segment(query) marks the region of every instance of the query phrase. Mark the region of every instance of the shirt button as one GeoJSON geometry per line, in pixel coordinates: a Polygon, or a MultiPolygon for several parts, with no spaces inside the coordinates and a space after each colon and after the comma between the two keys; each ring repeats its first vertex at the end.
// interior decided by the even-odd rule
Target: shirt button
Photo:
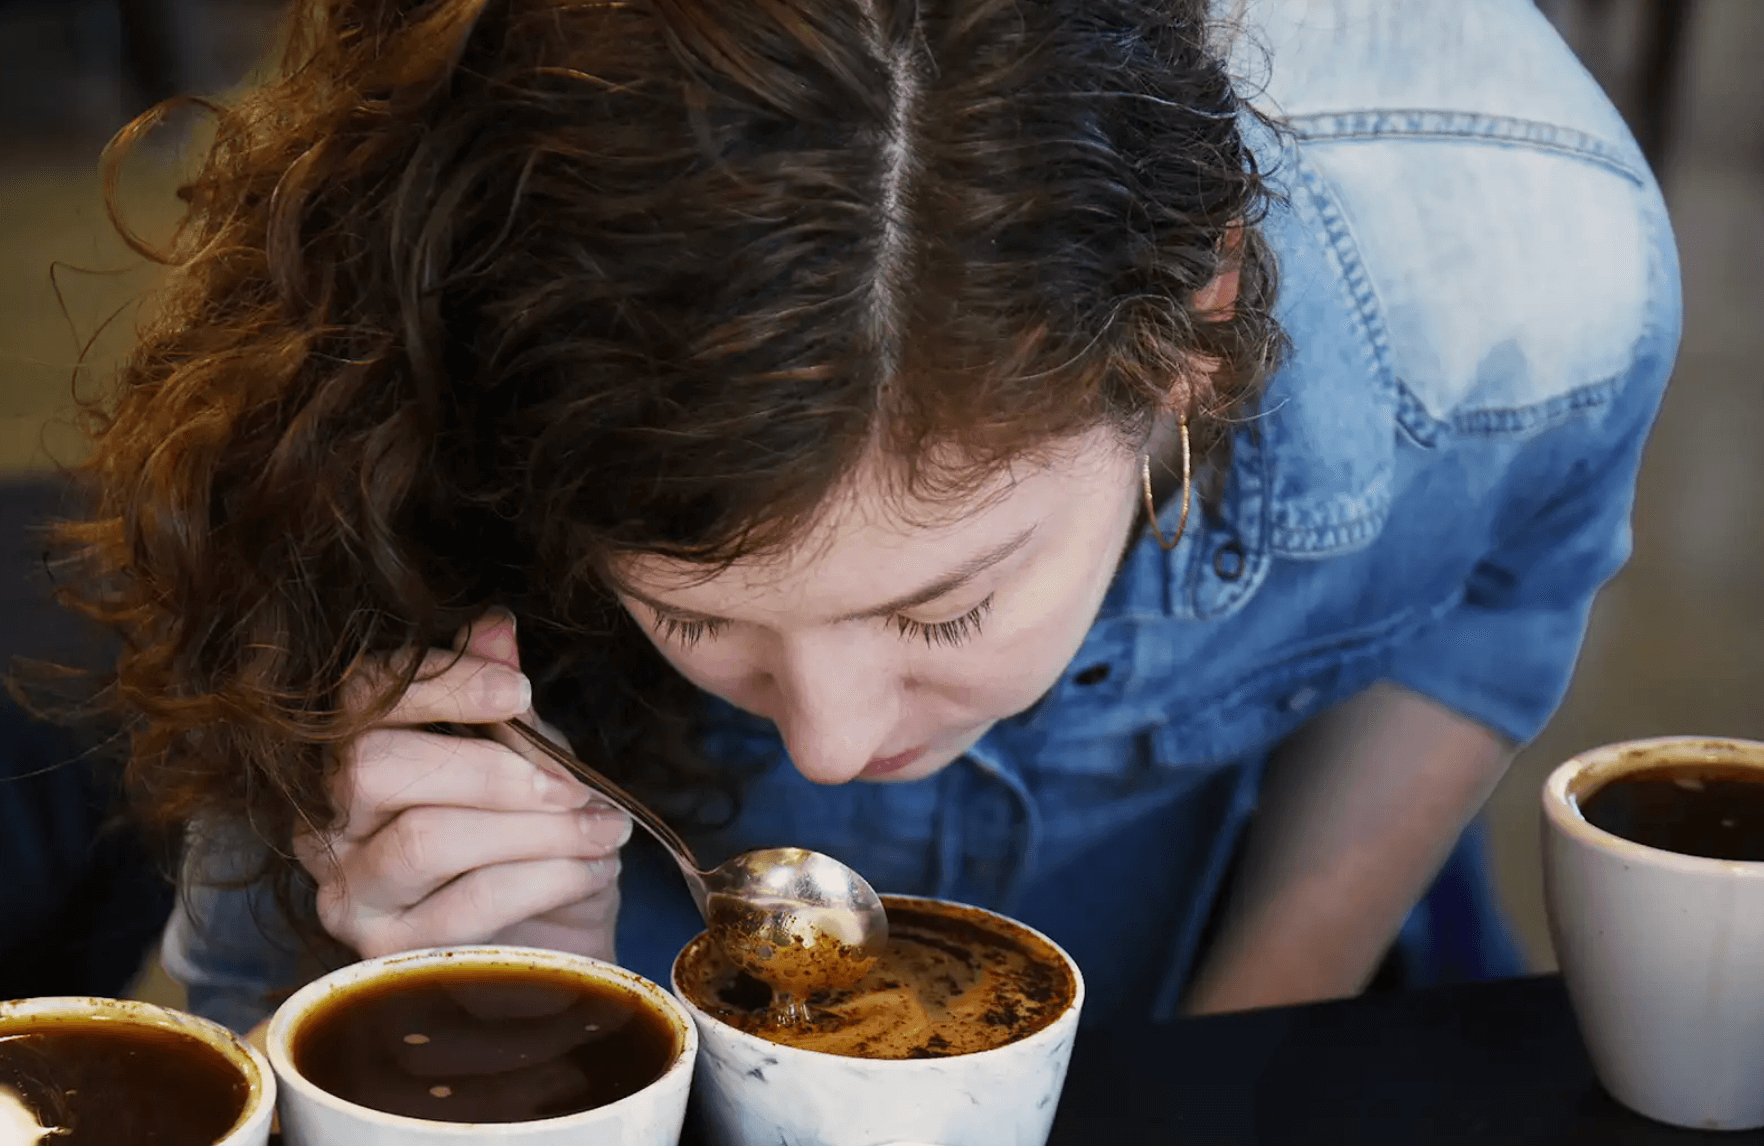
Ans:
{"type": "Polygon", "coordinates": [[[1236,539],[1231,539],[1214,552],[1213,565],[1215,573],[1220,579],[1228,582],[1237,580],[1243,574],[1245,563],[1245,553],[1243,547],[1236,539]]]}
{"type": "Polygon", "coordinates": [[[1290,712],[1297,712],[1311,707],[1316,701],[1320,695],[1319,689],[1308,685],[1301,687],[1286,697],[1281,703],[1281,707],[1290,712]]]}
{"type": "Polygon", "coordinates": [[[1090,666],[1077,673],[1073,679],[1076,684],[1084,686],[1092,686],[1103,682],[1109,677],[1111,670],[1108,663],[1099,663],[1090,666]]]}

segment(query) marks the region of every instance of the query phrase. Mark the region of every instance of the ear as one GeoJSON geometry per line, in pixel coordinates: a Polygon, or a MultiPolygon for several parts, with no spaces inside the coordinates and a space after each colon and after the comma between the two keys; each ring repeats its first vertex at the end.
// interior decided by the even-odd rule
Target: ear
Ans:
{"type": "Polygon", "coordinates": [[[1197,310],[1209,321],[1226,321],[1234,317],[1240,282],[1240,271],[1236,266],[1222,272],[1194,295],[1194,302],[1197,310]]]}
{"type": "Polygon", "coordinates": [[[1224,244],[1225,256],[1222,270],[1214,279],[1195,293],[1193,302],[1197,310],[1210,321],[1225,321],[1234,317],[1240,285],[1241,267],[1242,227],[1234,224],[1227,232],[1224,244]]]}

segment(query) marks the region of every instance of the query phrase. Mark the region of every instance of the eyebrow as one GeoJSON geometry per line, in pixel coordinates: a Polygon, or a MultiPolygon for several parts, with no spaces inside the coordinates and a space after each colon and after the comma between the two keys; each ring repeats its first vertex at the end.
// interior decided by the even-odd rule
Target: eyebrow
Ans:
{"type": "MultiPolygon", "coordinates": [[[[943,576],[910,593],[878,606],[834,618],[836,623],[885,617],[927,604],[963,586],[984,571],[1000,563],[1026,545],[1036,531],[1037,526],[1031,525],[1014,537],[964,562],[943,576]]],[[[625,586],[620,590],[658,612],[694,621],[717,621],[723,619],[665,604],[625,586]]]]}

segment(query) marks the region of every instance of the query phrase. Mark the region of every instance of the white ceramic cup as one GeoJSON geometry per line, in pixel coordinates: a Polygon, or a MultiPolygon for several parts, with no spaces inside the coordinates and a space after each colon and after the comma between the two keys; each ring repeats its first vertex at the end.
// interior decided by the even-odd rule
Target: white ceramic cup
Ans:
{"type": "Polygon", "coordinates": [[[1577,806],[1606,782],[1638,770],[1676,762],[1703,762],[1764,770],[1764,743],[1702,737],[1672,737],[1615,744],[1591,750],[1557,767],[1543,788],[1546,897],[1556,953],[1592,1061],[1603,1084],[1623,1104],[1658,1121],[1686,1127],[1731,1130],[1764,1126],[1764,862],[1734,862],[1658,850],[1606,832],[1588,823],[1577,806]]]}
{"type": "MultiPolygon", "coordinates": [[[[881,1060],[839,1056],[780,1045],[732,1027],[701,1010],[680,990],[677,959],[673,986],[699,1026],[701,1038],[696,1102],[711,1146],[1042,1146],[1048,1137],[1067,1068],[1084,996],[1084,982],[1075,961],[1048,938],[1022,924],[963,905],[952,905],[988,916],[1004,929],[1028,936],[1066,964],[1075,985],[1071,1004],[1049,1026],[1021,1040],[982,1052],[931,1059],[881,1060]]],[[[887,896],[885,903],[937,905],[938,901],[887,896]]]]}
{"type": "MultiPolygon", "coordinates": [[[[268,1142],[277,1094],[276,1081],[268,1061],[260,1052],[220,1025],[183,1012],[138,1001],[93,997],[42,997],[0,1002],[0,1038],[10,1033],[9,1028],[36,1028],[45,1023],[61,1020],[88,1022],[94,1019],[171,1030],[194,1039],[217,1051],[240,1072],[249,1087],[244,1107],[233,1127],[217,1142],[215,1146],[264,1146],[268,1142]]],[[[58,1141],[53,1135],[44,1142],[58,1141]]]]}
{"type": "Polygon", "coordinates": [[[687,1012],[663,988],[621,967],[587,957],[547,950],[507,946],[432,948],[355,963],[308,984],[278,1008],[267,1033],[269,1060],[281,1082],[280,1125],[284,1146],[429,1146],[440,1143],[517,1143],[526,1146],[672,1146],[679,1140],[698,1047],[697,1031],[687,1012]],[[433,1121],[383,1112],[350,1102],[320,1089],[296,1070],[290,1049],[304,1019],[340,992],[416,970],[441,966],[545,970],[625,988],[653,1006],[674,1027],[676,1057],[656,1081],[619,1101],[561,1117],[517,1123],[468,1123],[433,1121]]]}

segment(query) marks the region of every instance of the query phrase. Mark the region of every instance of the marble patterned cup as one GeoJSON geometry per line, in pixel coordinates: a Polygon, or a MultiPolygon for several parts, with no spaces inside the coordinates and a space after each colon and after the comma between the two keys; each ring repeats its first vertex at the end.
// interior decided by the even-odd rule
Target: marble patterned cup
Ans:
{"type": "MultiPolygon", "coordinates": [[[[1070,1005],[1050,1025],[1021,1040],[981,1052],[931,1059],[881,1060],[834,1055],[776,1044],[730,1026],[697,1007],[679,986],[679,960],[675,961],[674,989],[696,1021],[701,1034],[696,1099],[711,1146],[1041,1146],[1048,1137],[1066,1072],[1084,996],[1083,978],[1075,962],[1051,940],[1015,921],[963,905],[948,905],[992,918],[1003,928],[1025,934],[1068,967],[1075,987],[1070,1005]]],[[[884,902],[935,907],[940,901],[887,896],[884,902]]]]}
{"type": "MultiPolygon", "coordinates": [[[[0,1039],[10,1033],[9,1028],[35,1029],[59,1019],[82,1023],[96,1019],[108,1022],[146,1026],[171,1031],[193,1038],[220,1053],[244,1077],[248,1089],[244,1108],[230,1130],[214,1146],[266,1146],[276,1106],[277,1086],[271,1066],[262,1053],[222,1026],[180,1011],[138,1001],[93,997],[42,997],[0,1002],[0,1039]]],[[[44,1143],[59,1141],[59,1137],[51,1134],[44,1143]]]]}
{"type": "Polygon", "coordinates": [[[1764,743],[1701,737],[1678,737],[1626,742],[1593,749],[1557,767],[1543,789],[1546,899],[1557,957],[1593,1064],[1606,1089],[1623,1104],[1660,1122],[1701,1129],[1731,1130],[1764,1127],[1764,863],[1720,860],[1656,849],[1601,830],[1585,820],[1578,805],[1602,785],[1629,772],[1679,762],[1714,763],[1764,771],[1764,743]]]}
{"type": "Polygon", "coordinates": [[[278,1008],[267,1033],[269,1059],[280,1081],[280,1126],[283,1146],[431,1146],[468,1143],[512,1143],[528,1146],[676,1146],[680,1136],[698,1048],[697,1030],[685,1009],[661,987],[621,967],[587,957],[541,949],[490,945],[478,947],[433,948],[358,962],[308,984],[278,1008]],[[453,968],[536,969],[625,988],[666,1018],[675,1033],[675,1056],[663,1073],[646,1087],[615,1102],[560,1117],[513,1123],[442,1122],[391,1114],[353,1103],[324,1091],[295,1069],[292,1048],[303,1021],[335,995],[413,971],[443,966],[453,968]]]}

